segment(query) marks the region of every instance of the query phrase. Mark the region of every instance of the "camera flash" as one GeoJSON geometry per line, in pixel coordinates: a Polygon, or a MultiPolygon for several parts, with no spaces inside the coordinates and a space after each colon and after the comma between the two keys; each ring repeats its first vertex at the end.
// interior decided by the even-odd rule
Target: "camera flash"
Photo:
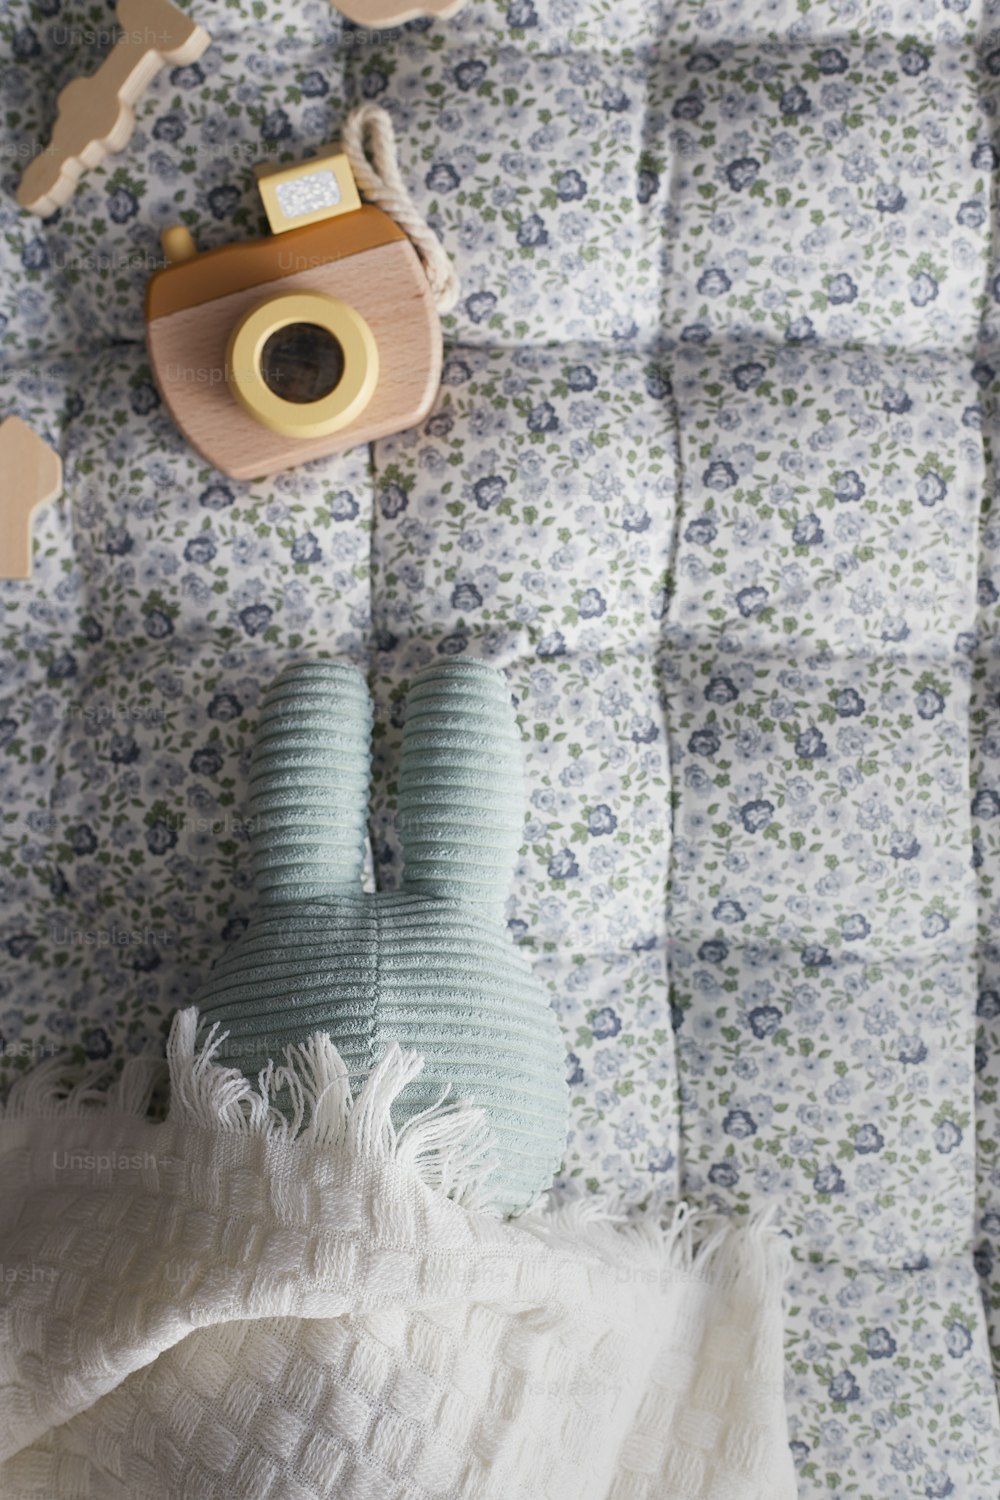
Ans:
{"type": "Polygon", "coordinates": [[[340,151],[329,150],[316,158],[290,166],[277,167],[266,165],[255,168],[260,193],[272,232],[276,234],[360,209],[361,201],[347,157],[340,151]]]}
{"type": "Polygon", "coordinates": [[[306,214],[335,207],[341,202],[342,196],[334,174],[328,169],[282,183],[276,187],[276,197],[285,217],[299,219],[306,214]]]}

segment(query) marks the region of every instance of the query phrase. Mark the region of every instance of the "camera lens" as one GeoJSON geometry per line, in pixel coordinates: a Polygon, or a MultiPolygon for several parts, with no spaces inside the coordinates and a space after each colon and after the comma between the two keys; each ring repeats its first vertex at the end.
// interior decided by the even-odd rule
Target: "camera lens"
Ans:
{"type": "Polygon", "coordinates": [[[313,403],[329,395],[341,381],[345,367],[344,351],[340,343],[329,330],[314,323],[295,322],[278,329],[267,338],[260,355],[260,371],[263,381],[274,394],[285,401],[301,404],[313,403]]]}

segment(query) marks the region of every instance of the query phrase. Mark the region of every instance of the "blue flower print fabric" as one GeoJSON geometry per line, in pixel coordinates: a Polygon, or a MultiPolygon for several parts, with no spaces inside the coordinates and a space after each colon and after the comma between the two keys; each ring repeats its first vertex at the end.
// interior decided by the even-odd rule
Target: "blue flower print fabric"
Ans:
{"type": "Polygon", "coordinates": [[[416,668],[440,655],[476,654],[506,669],[527,743],[527,816],[508,922],[548,984],[566,1036],[573,1119],[558,1192],[608,1193],[633,1211],[688,1200],[741,1213],[775,1203],[796,1250],[787,1310],[789,1423],[802,1500],[995,1500],[1000,1491],[1000,886],[1000,540],[994,464],[1000,438],[1000,278],[995,229],[1000,103],[1000,15],[984,0],[618,0],[472,0],[452,19],[366,33],[321,0],[198,0],[214,44],[196,65],[166,70],[145,94],[129,149],[86,174],[69,205],[45,223],[19,212],[12,193],[32,146],[48,137],[58,88],[97,63],[108,42],[81,0],[14,0],[1,17],[0,416],[17,411],[62,452],[64,496],[36,516],[33,582],[3,584],[0,1067],[9,1075],[59,1048],[82,1063],[160,1045],[166,1026],[252,908],[245,785],[261,689],[291,655],[325,652],[363,665],[378,700],[370,880],[399,880],[392,821],[402,693],[416,668]],[[462,278],[435,409],[419,429],[255,483],[235,483],[200,462],[164,411],[145,355],[142,298],[165,225],[186,222],[201,249],[264,233],[251,164],[298,159],[336,137],[346,111],[374,99],[393,114],[404,176],[462,278]]]}

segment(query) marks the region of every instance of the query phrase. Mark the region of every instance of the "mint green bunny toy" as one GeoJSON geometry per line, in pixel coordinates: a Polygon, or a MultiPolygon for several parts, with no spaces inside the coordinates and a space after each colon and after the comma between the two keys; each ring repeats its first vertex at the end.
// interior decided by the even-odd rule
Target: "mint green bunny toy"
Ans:
{"type": "Polygon", "coordinates": [[[367,894],[360,887],[367,824],[372,708],[366,682],[355,668],[332,660],[295,663],[284,670],[264,695],[250,770],[252,848],[258,903],[247,930],[221,958],[197,998],[203,1033],[216,1021],[228,1034],[217,1059],[251,1075],[317,1030],[327,1031],[352,1074],[366,1074],[393,1040],[424,1055],[425,1070],[404,1090],[392,1112],[396,1125],[438,1101],[445,1092],[483,1107],[498,1166],[489,1181],[493,1209],[506,1215],[522,1212],[549,1186],[565,1145],[568,1101],[563,1040],[545,991],[505,928],[504,910],[524,820],[520,734],[504,676],[480,662],[461,658],[430,667],[416,676],[408,696],[398,783],[398,828],[405,863],[400,890],[367,894]]]}

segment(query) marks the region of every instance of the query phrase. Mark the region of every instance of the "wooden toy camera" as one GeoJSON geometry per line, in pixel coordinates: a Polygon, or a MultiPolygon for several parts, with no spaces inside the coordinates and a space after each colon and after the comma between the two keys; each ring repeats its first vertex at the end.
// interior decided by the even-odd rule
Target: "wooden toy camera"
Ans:
{"type": "Polygon", "coordinates": [[[413,245],[396,222],[379,208],[362,204],[346,155],[333,151],[291,167],[257,167],[258,185],[273,234],[263,239],[227,245],[199,254],[186,227],[166,229],[161,239],[168,265],[150,278],[146,297],[147,338],[153,372],[171,416],[198,452],[214,466],[237,480],[259,478],[415,425],[427,414],[439,386],[442,352],[440,321],[427,278],[413,245]]]}

